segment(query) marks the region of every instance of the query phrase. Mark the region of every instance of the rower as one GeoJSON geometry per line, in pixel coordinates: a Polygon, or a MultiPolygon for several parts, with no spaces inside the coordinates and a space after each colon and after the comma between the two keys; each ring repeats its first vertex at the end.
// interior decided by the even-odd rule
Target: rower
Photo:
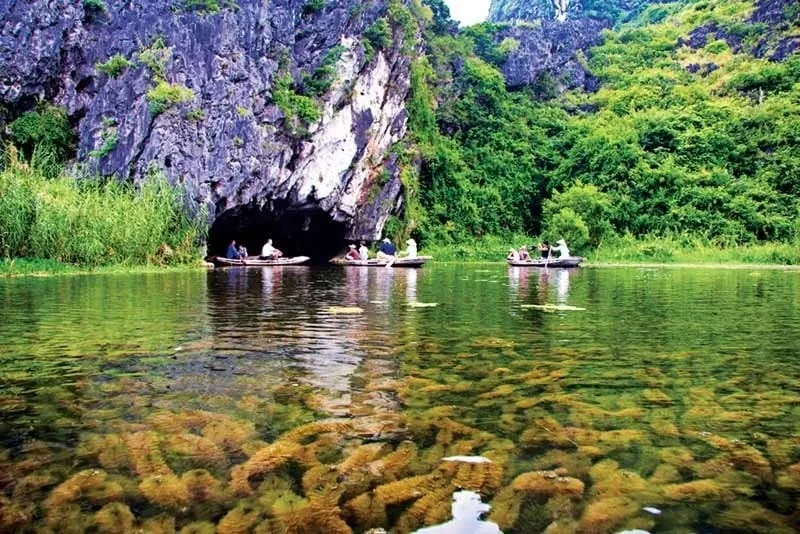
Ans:
{"type": "Polygon", "coordinates": [[[553,246],[549,249],[552,251],[558,251],[560,255],[559,254],[559,258],[570,258],[570,252],[564,239],[557,240],[557,246],[553,246]]]}

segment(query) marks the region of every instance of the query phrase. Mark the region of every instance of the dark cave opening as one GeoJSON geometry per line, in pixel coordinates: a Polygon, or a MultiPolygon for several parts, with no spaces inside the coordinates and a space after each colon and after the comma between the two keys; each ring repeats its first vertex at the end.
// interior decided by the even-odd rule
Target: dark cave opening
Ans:
{"type": "Polygon", "coordinates": [[[335,221],[323,210],[289,211],[278,214],[252,206],[241,206],[227,211],[217,218],[209,231],[208,248],[209,255],[224,255],[228,244],[234,239],[245,246],[251,256],[259,255],[262,247],[268,238],[272,238],[274,246],[283,252],[285,256],[309,256],[314,264],[323,264],[342,252],[346,247],[345,235],[346,229],[344,224],[335,221]]]}

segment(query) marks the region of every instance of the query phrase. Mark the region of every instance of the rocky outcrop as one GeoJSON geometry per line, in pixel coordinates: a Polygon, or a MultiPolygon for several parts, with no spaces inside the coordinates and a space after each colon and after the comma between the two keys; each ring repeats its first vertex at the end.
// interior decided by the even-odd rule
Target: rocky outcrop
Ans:
{"type": "Polygon", "coordinates": [[[651,0],[492,0],[489,15],[490,21],[497,22],[519,20],[553,20],[561,22],[572,20],[589,18],[599,20],[604,20],[610,25],[622,20],[627,20],[639,12],[650,3],[656,3],[651,0]]]}
{"type": "Polygon", "coordinates": [[[536,24],[517,24],[501,29],[497,36],[498,43],[510,38],[518,42],[518,46],[509,53],[502,69],[507,85],[512,88],[529,86],[539,93],[551,93],[551,95],[569,89],[581,88],[590,91],[596,90],[598,82],[585,65],[589,48],[601,43],[601,30],[607,26],[601,21],[592,20],[559,22],[545,21],[536,24]]]}
{"type": "Polygon", "coordinates": [[[376,239],[387,217],[401,206],[402,185],[397,172],[387,175],[389,151],[405,134],[410,58],[401,52],[402,28],[394,28],[394,43],[372,54],[365,53],[363,34],[387,10],[385,1],[329,0],[321,5],[303,0],[242,0],[206,3],[212,13],[186,9],[184,0],[154,2],[143,0],[108,0],[99,3],[76,0],[6,0],[0,10],[0,104],[19,113],[43,99],[65,107],[78,130],[78,161],[93,171],[139,181],[153,168],[163,171],[170,180],[184,185],[197,212],[205,211],[211,224],[227,214],[257,214],[261,223],[280,220],[285,214],[306,214],[304,226],[319,221],[340,225],[346,238],[376,239]],[[309,122],[293,116],[292,106],[307,107],[311,101],[296,94],[316,73],[331,80],[312,96],[320,118],[309,122]],[[114,76],[100,72],[96,66],[119,54],[129,63],[114,76]],[[276,83],[289,74],[293,82],[282,90],[289,103],[276,102],[276,83]],[[158,86],[169,92],[159,108],[152,90],[158,86]],[[317,70],[326,64],[329,72],[317,70]]]}

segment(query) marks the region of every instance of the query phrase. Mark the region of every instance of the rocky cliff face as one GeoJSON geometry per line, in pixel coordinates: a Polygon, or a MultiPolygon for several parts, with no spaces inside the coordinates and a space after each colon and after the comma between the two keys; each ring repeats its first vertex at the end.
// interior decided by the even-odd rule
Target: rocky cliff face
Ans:
{"type": "Polygon", "coordinates": [[[638,12],[649,4],[654,2],[650,0],[492,0],[490,8],[489,19],[494,22],[521,20],[555,20],[561,22],[569,20],[593,18],[592,19],[605,20],[608,24],[627,19],[638,12]]]}
{"type": "Polygon", "coordinates": [[[184,185],[197,211],[205,210],[212,226],[211,242],[215,246],[236,235],[254,245],[271,233],[282,240],[320,247],[339,246],[345,238],[377,239],[388,216],[402,205],[402,187],[389,151],[405,134],[409,60],[400,50],[402,29],[394,28],[394,42],[370,53],[362,35],[386,12],[386,2],[279,0],[177,1],[117,0],[90,2],[79,0],[5,0],[0,8],[0,104],[18,113],[42,99],[65,107],[78,130],[78,160],[94,171],[138,181],[154,167],[184,185]],[[121,68],[96,68],[119,53],[121,68]],[[317,88],[314,94],[299,95],[307,84],[317,88]]]}

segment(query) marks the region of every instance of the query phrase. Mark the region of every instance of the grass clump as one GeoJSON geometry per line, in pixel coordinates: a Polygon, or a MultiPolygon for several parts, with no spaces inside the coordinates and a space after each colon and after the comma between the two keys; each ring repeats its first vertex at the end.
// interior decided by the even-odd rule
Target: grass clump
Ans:
{"type": "Polygon", "coordinates": [[[149,70],[154,80],[164,80],[165,76],[166,66],[172,55],[172,48],[166,46],[164,39],[161,37],[157,37],[150,46],[143,48],[137,55],[137,62],[149,70]]]}
{"type": "Polygon", "coordinates": [[[180,84],[172,83],[161,81],[156,86],[149,90],[146,96],[148,103],[148,108],[152,115],[157,115],[166,111],[175,105],[190,101],[195,97],[194,92],[190,89],[180,84]]]}
{"type": "Polygon", "coordinates": [[[189,263],[198,257],[197,243],[204,230],[190,219],[182,205],[182,190],[172,186],[160,175],[150,175],[137,186],[119,182],[87,178],[77,179],[64,175],[49,179],[35,166],[20,160],[16,151],[12,146],[0,173],[0,258],[29,258],[90,266],[118,264],[144,264],[189,263]]]}
{"type": "Polygon", "coordinates": [[[103,121],[103,127],[100,133],[100,145],[97,149],[90,152],[89,156],[99,159],[103,158],[112,152],[116,147],[119,140],[116,120],[112,118],[105,118],[103,121]]]}
{"type": "Polygon", "coordinates": [[[95,69],[111,78],[116,78],[132,65],[132,62],[127,59],[123,54],[116,54],[105,62],[96,64],[95,69]]]}
{"type": "Polygon", "coordinates": [[[303,82],[303,87],[306,94],[313,96],[322,96],[329,90],[333,83],[336,72],[335,67],[337,63],[346,49],[342,46],[336,46],[328,51],[323,58],[321,64],[310,76],[306,76],[303,82]]]}

